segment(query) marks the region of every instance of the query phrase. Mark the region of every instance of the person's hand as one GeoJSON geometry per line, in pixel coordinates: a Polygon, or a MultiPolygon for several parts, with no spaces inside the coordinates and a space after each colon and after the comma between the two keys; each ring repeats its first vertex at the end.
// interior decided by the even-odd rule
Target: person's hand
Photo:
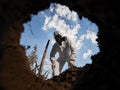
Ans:
{"type": "Polygon", "coordinates": [[[52,62],[52,68],[53,70],[56,66],[55,62],[56,61],[52,62]]]}
{"type": "Polygon", "coordinates": [[[71,61],[69,62],[71,66],[75,66],[75,60],[71,59],[73,60],[69,60],[71,61]]]}

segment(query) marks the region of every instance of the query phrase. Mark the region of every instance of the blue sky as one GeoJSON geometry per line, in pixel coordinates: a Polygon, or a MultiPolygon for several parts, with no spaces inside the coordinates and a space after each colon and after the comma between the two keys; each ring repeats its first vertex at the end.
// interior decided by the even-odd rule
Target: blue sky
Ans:
{"type": "MultiPolygon", "coordinates": [[[[37,45],[38,49],[37,56],[38,54],[38,64],[40,64],[45,47],[48,40],[50,40],[50,44],[49,44],[47,53],[45,61],[44,70],[45,71],[49,69],[51,70],[51,64],[49,58],[50,51],[54,42],[55,42],[53,36],[53,32],[56,30],[61,32],[63,36],[66,36],[72,40],[77,51],[77,57],[75,65],[78,67],[82,67],[86,65],[87,63],[90,64],[92,63],[91,56],[92,55],[97,54],[99,51],[98,45],[96,41],[97,37],[98,27],[93,23],[86,18],[82,17],[81,21],[77,13],[78,12],[72,11],[66,6],[54,3],[51,3],[49,8],[39,12],[38,13],[37,15],[31,15],[32,17],[31,21],[29,21],[23,24],[24,28],[24,31],[21,36],[20,43],[21,45],[26,46],[30,45],[32,47],[26,51],[26,55],[29,55],[31,51],[32,51],[35,44],[37,45]]],[[[67,68],[67,64],[64,65],[63,71],[67,68]]],[[[51,77],[50,75],[49,77],[51,77]]]]}

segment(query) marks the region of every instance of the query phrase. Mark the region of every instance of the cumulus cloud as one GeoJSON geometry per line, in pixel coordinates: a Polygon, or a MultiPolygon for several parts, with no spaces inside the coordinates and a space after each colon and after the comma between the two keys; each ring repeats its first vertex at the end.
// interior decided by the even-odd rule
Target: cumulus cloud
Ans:
{"type": "Polygon", "coordinates": [[[44,13],[45,19],[44,26],[41,28],[44,30],[48,30],[50,28],[46,27],[49,22],[51,19],[51,17],[50,16],[46,16],[44,13]]]}
{"type": "Polygon", "coordinates": [[[83,58],[85,59],[92,55],[92,50],[87,50],[87,52],[83,53],[83,58]]]}
{"type": "Polygon", "coordinates": [[[55,40],[53,38],[51,41],[52,46],[55,42],[55,40]]]}
{"type": "Polygon", "coordinates": [[[69,20],[71,20],[76,21],[77,19],[77,13],[74,11],[70,11],[70,10],[67,6],[63,6],[59,4],[54,4],[57,6],[55,12],[56,10],[56,14],[58,14],[60,16],[67,18],[69,20]]]}
{"type": "Polygon", "coordinates": [[[46,71],[50,70],[51,68],[51,66],[49,65],[44,65],[43,69],[46,71]]]}
{"type": "Polygon", "coordinates": [[[49,59],[45,59],[45,63],[48,65],[51,65],[51,63],[49,59]]]}
{"type": "MultiPolygon", "coordinates": [[[[91,40],[92,44],[97,44],[97,40],[96,42],[97,37],[96,33],[89,30],[87,30],[86,34],[79,35],[81,36],[79,37],[77,36],[79,31],[81,27],[79,22],[78,21],[79,18],[78,17],[77,13],[75,11],[71,11],[67,6],[59,5],[61,4],[57,4],[53,3],[55,4],[51,4],[49,11],[49,13],[52,13],[48,15],[46,14],[44,14],[45,18],[45,22],[43,28],[41,29],[45,30],[49,30],[53,28],[57,31],[59,31],[62,35],[63,36],[67,36],[72,42],[76,49],[76,50],[80,50],[84,44],[83,41],[83,40],[88,39],[86,40],[91,40]],[[69,21],[75,24],[67,24],[66,20],[71,20],[69,21]]],[[[53,44],[55,42],[53,39],[51,43],[53,44]]]]}
{"type": "Polygon", "coordinates": [[[61,36],[66,36],[72,41],[74,45],[77,50],[81,48],[82,46],[81,42],[79,41],[77,36],[78,32],[79,28],[80,30],[80,25],[77,20],[78,20],[78,16],[76,12],[72,11],[70,11],[70,9],[68,7],[60,5],[61,4],[52,4],[50,7],[50,11],[53,15],[52,17],[45,15],[45,21],[44,25],[42,29],[47,30],[52,29],[50,28],[54,28],[57,32],[58,31],[63,35],[61,36]],[[67,24],[65,20],[67,19],[68,20],[72,20],[70,21],[75,23],[76,24],[72,27],[74,28],[70,28],[70,25],[67,24]],[[60,18],[62,17],[63,19],[60,18]]]}
{"type": "Polygon", "coordinates": [[[82,34],[80,37],[81,42],[82,41],[86,39],[89,40],[91,40],[92,44],[97,44],[96,38],[97,39],[98,38],[96,32],[93,32],[89,30],[88,29],[86,34],[82,34]]]}
{"type": "Polygon", "coordinates": [[[51,63],[49,59],[45,59],[45,63],[43,69],[46,71],[51,69],[51,63]]]}

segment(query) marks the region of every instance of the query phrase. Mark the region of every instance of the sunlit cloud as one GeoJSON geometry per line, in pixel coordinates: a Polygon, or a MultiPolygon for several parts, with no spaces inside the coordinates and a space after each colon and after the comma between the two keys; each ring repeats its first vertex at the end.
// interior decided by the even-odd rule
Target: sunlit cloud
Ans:
{"type": "Polygon", "coordinates": [[[44,13],[45,18],[44,25],[42,28],[44,30],[48,30],[50,28],[46,27],[49,22],[51,19],[51,17],[50,16],[46,16],[44,13]]]}
{"type": "Polygon", "coordinates": [[[49,59],[45,59],[45,61],[44,65],[43,70],[47,71],[51,69],[51,61],[49,59]]]}
{"type": "Polygon", "coordinates": [[[87,50],[87,52],[83,53],[83,59],[85,59],[92,55],[92,50],[87,50]]]}
{"type": "Polygon", "coordinates": [[[70,9],[66,6],[61,5],[59,4],[55,4],[56,6],[56,8],[54,8],[56,12],[56,14],[59,14],[57,15],[67,18],[65,19],[76,21],[78,17],[77,13],[74,11],[70,11],[70,9]]]}
{"type": "Polygon", "coordinates": [[[95,32],[93,32],[89,30],[88,32],[87,30],[86,39],[90,39],[91,40],[93,44],[97,44],[96,38],[97,39],[98,38],[95,32]]]}
{"type": "Polygon", "coordinates": [[[49,59],[45,59],[46,66],[47,65],[51,65],[51,61],[49,59]]]}
{"type": "Polygon", "coordinates": [[[81,48],[82,46],[81,42],[79,41],[77,36],[78,32],[79,29],[80,31],[80,25],[77,20],[78,20],[78,16],[76,12],[72,11],[70,11],[70,9],[68,7],[60,5],[61,4],[54,4],[54,5],[52,4],[50,9],[51,13],[55,14],[50,18],[49,16],[45,15],[45,21],[44,25],[42,29],[48,30],[52,28],[53,28],[57,31],[59,31],[62,35],[63,36],[67,36],[72,42],[76,49],[77,50],[81,48]],[[71,29],[69,24],[67,24],[65,20],[67,19],[72,21],[70,22],[74,22],[75,24],[76,25],[72,26],[72,29],[71,29]],[[62,17],[63,19],[60,18],[62,17]]]}
{"type": "Polygon", "coordinates": [[[51,66],[49,65],[44,65],[43,70],[47,71],[51,69],[51,66]]]}
{"type": "Polygon", "coordinates": [[[81,42],[82,41],[86,39],[89,40],[91,40],[92,44],[97,44],[96,38],[97,39],[98,38],[96,32],[93,32],[89,30],[88,29],[86,34],[82,34],[80,37],[81,42]]]}
{"type": "Polygon", "coordinates": [[[53,38],[50,43],[52,46],[55,42],[55,40],[53,38]]]}

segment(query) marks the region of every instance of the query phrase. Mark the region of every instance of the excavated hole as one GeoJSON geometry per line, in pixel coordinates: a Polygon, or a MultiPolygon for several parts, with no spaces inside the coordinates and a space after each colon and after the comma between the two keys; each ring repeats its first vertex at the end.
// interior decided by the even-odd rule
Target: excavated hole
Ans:
{"type": "MultiPolygon", "coordinates": [[[[55,3],[51,3],[50,7],[47,9],[43,11],[39,11],[37,15],[32,15],[32,17],[31,21],[29,21],[23,24],[24,28],[25,28],[20,40],[20,44],[26,48],[26,56],[28,57],[28,61],[30,65],[32,71],[38,75],[40,65],[43,55],[47,41],[50,40],[50,41],[45,59],[44,65],[42,71],[42,75],[48,76],[47,77],[47,79],[51,78],[52,76],[51,61],[50,63],[49,57],[50,51],[54,42],[53,33],[56,30],[60,31],[64,34],[62,35],[66,35],[72,39],[76,39],[75,46],[76,44],[75,48],[78,50],[77,53],[76,66],[78,67],[82,67],[86,65],[86,64],[90,64],[92,63],[91,56],[98,53],[99,51],[98,45],[96,41],[97,37],[98,27],[93,23],[86,18],[82,17],[80,20],[77,12],[73,11],[72,11],[66,6],[55,3]],[[37,68],[36,66],[37,63],[37,68]]],[[[63,73],[67,68],[67,63],[65,63],[65,64],[62,71],[63,73]]],[[[55,56],[58,57],[58,54],[55,56]]]]}

